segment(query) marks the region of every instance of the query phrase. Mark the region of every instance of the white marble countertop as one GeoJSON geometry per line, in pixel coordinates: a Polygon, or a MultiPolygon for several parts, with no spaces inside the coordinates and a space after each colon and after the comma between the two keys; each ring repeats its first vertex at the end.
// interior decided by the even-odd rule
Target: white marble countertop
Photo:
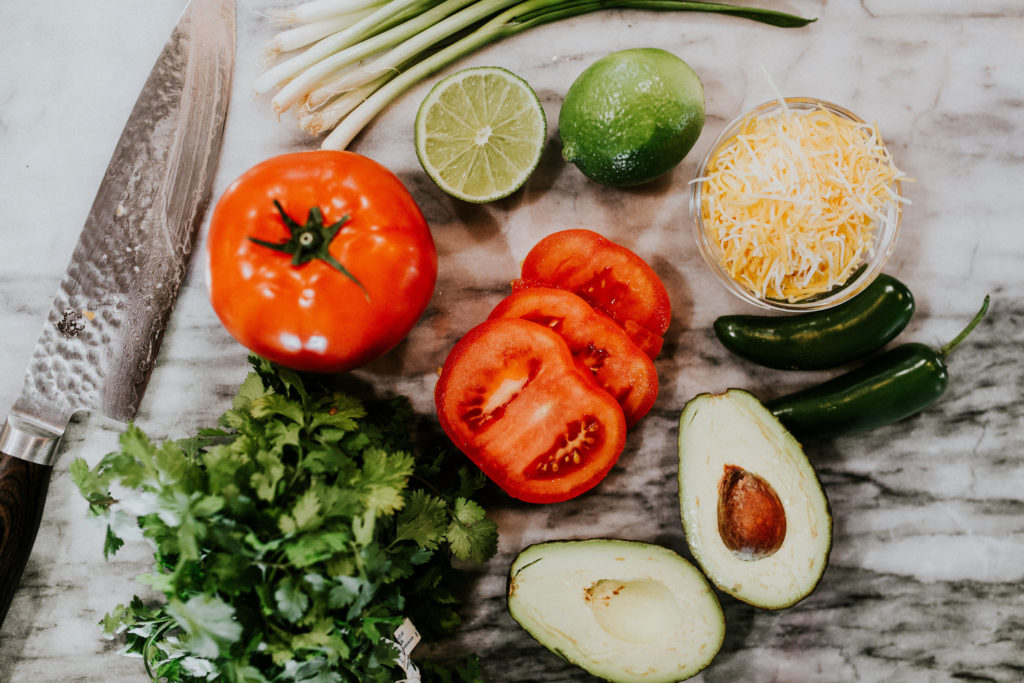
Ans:
{"type": "MultiPolygon", "coordinates": [[[[507,66],[534,85],[549,115],[549,144],[540,167],[521,193],[487,207],[460,204],[435,188],[418,166],[412,143],[412,120],[432,78],[394,103],[351,147],[394,169],[420,203],[439,245],[440,281],[427,315],[398,350],[356,374],[383,392],[406,392],[423,413],[431,412],[434,374],[452,343],[499,300],[527,249],[545,234],[567,227],[593,227],[651,261],[669,289],[675,313],[658,366],[662,389],[653,412],[631,433],[619,464],[600,488],[570,503],[547,507],[488,502],[501,533],[499,555],[473,574],[466,624],[456,640],[435,646],[446,652],[477,651],[493,681],[577,681],[586,678],[529,639],[504,612],[504,575],[511,557],[528,543],[555,538],[613,536],[655,541],[686,553],[675,493],[675,422],[684,403],[696,393],[740,386],[770,398],[818,377],[756,368],[727,354],[709,330],[716,315],[751,311],[713,280],[692,239],[685,188],[710,140],[738,113],[774,96],[765,72],[783,94],[815,96],[841,104],[878,124],[900,167],[913,177],[901,240],[887,270],[913,288],[919,309],[901,339],[939,345],[955,334],[990,292],[994,300],[988,318],[951,360],[951,384],[941,400],[918,417],[865,435],[806,443],[831,502],[836,523],[830,565],[816,593],[789,610],[767,613],[723,596],[728,631],[723,650],[698,681],[1017,680],[1024,678],[1024,377],[1020,361],[1024,332],[1024,190],[1024,8],[1014,0],[786,0],[753,3],[819,18],[805,29],[786,30],[721,16],[609,11],[539,28],[480,51],[453,66],[507,66]],[[708,121],[695,149],[670,176],[638,190],[614,190],[593,184],[559,158],[556,116],[566,89],[581,69],[610,50],[655,46],[676,52],[702,76],[707,94],[708,121]]],[[[46,0],[0,3],[0,186],[4,264],[0,271],[0,318],[5,322],[0,360],[0,409],[12,404],[40,326],[128,112],[185,0],[46,0]]],[[[72,457],[94,461],[113,447],[121,425],[95,415],[75,419],[64,440],[35,550],[0,636],[0,681],[144,681],[141,661],[118,656],[95,624],[107,610],[142,589],[132,581],[150,562],[146,547],[127,547],[105,563],[101,528],[90,521],[66,471],[72,457]]],[[[194,259],[137,421],[155,436],[183,437],[219,416],[247,370],[246,353],[222,330],[206,300],[203,279],[194,259]]],[[[214,194],[244,170],[270,155],[317,146],[251,92],[271,27],[261,12],[273,0],[239,0],[237,66],[225,144],[214,194]]]]}

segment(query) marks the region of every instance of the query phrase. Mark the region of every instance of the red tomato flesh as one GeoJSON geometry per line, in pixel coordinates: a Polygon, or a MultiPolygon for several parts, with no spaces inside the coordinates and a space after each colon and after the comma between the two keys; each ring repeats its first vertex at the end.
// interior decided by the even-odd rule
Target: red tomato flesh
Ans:
{"type": "Polygon", "coordinates": [[[648,355],[629,339],[624,330],[608,317],[596,311],[580,297],[568,291],[544,287],[534,287],[513,292],[496,306],[490,315],[491,319],[504,317],[521,318],[546,326],[564,339],[579,369],[592,375],[599,385],[620,403],[628,426],[632,426],[651,409],[657,397],[658,389],[658,377],[654,363],[648,355]]]}
{"type": "Polygon", "coordinates": [[[586,229],[572,229],[554,233],[540,240],[527,255],[522,266],[521,281],[514,285],[518,288],[538,285],[569,290],[575,293],[596,309],[609,316],[625,329],[632,339],[653,358],[661,349],[661,338],[668,328],[671,318],[671,305],[664,285],[653,269],[640,257],[630,250],[609,240],[597,233],[586,229]]]}
{"type": "Polygon", "coordinates": [[[518,318],[496,318],[476,326],[460,339],[448,356],[434,392],[440,424],[451,440],[493,481],[514,498],[533,503],[551,503],[571,499],[599,484],[617,460],[625,444],[626,428],[624,414],[618,403],[578,368],[564,340],[548,327],[518,318]]]}

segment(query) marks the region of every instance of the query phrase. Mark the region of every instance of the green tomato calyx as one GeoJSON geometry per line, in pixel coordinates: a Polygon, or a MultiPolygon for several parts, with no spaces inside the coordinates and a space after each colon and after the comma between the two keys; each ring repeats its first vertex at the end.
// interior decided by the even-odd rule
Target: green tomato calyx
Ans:
{"type": "Polygon", "coordinates": [[[346,214],[330,225],[325,225],[321,209],[317,206],[310,207],[305,224],[299,223],[286,212],[279,201],[275,199],[274,204],[290,234],[289,238],[279,242],[272,242],[249,236],[249,240],[260,245],[291,256],[291,265],[299,267],[317,258],[337,270],[350,279],[361,288],[368,299],[369,295],[364,285],[342,264],[329,253],[329,246],[350,217],[346,214]]]}

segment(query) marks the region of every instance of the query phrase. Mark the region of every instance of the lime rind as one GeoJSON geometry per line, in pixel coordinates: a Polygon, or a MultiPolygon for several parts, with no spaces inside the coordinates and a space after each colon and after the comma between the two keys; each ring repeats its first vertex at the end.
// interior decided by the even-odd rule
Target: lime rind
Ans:
{"type": "Polygon", "coordinates": [[[649,182],[667,173],[680,163],[697,141],[705,121],[705,99],[703,85],[697,73],[678,56],[658,48],[635,48],[608,54],[587,67],[571,85],[563,101],[559,114],[558,128],[563,147],[562,156],[590,178],[605,185],[628,187],[649,182]]]}
{"type": "Polygon", "coordinates": [[[444,78],[433,87],[420,105],[415,122],[415,147],[421,165],[430,178],[446,193],[467,202],[483,203],[509,196],[524,185],[538,165],[547,135],[546,117],[538,96],[524,79],[501,67],[483,66],[464,69],[444,78]]]}

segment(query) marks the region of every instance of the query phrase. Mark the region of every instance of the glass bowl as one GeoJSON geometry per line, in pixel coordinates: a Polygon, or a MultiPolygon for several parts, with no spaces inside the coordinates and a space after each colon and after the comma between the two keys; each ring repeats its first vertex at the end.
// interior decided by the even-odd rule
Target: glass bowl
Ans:
{"type": "MultiPolygon", "coordinates": [[[[759,307],[779,311],[801,312],[830,308],[850,299],[867,287],[882,270],[894,250],[899,232],[902,210],[902,201],[894,201],[887,206],[884,217],[874,223],[874,239],[847,280],[829,290],[796,300],[765,297],[735,279],[723,265],[722,251],[709,225],[704,221],[702,209],[702,192],[704,184],[701,180],[720,151],[733,140],[747,121],[753,118],[775,114],[781,111],[783,105],[778,99],[759,105],[732,121],[713,142],[708,153],[698,166],[696,180],[691,184],[690,210],[699,249],[704,259],[721,282],[738,297],[759,307]]],[[[783,100],[787,108],[793,110],[810,110],[822,108],[836,115],[858,123],[864,123],[862,119],[846,109],[819,99],[803,97],[790,97],[783,100]]],[[[890,186],[898,198],[902,195],[898,171],[890,186]]]]}

